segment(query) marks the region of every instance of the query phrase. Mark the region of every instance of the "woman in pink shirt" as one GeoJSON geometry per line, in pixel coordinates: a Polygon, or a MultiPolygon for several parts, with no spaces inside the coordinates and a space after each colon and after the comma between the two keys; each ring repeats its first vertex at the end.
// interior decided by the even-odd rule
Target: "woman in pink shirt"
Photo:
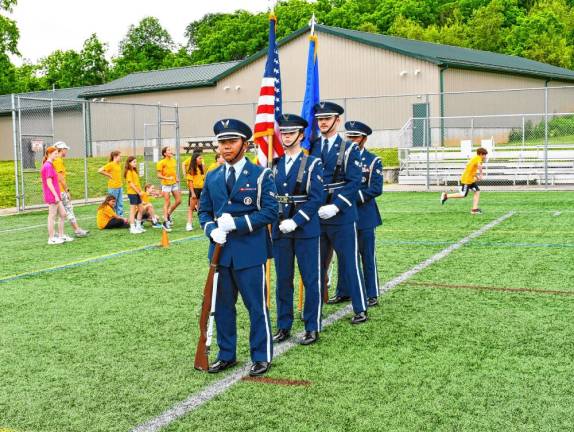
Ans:
{"type": "Polygon", "coordinates": [[[50,146],[46,150],[41,171],[42,186],[44,202],[49,206],[48,219],[48,233],[49,237],[48,242],[49,245],[56,244],[60,244],[66,241],[71,241],[74,239],[64,234],[64,223],[66,215],[63,205],[60,199],[60,191],[57,173],[53,166],[53,162],[60,154],[57,148],[50,146]],[[55,237],[54,226],[56,215],[59,215],[59,235],[55,237]]]}

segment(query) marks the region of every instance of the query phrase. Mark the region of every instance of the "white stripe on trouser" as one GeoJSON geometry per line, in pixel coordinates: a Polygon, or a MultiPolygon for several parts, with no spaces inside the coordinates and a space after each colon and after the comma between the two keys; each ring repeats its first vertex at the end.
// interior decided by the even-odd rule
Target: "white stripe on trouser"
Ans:
{"type": "Polygon", "coordinates": [[[376,252],[376,248],[375,246],[373,253],[374,264],[375,278],[376,291],[377,295],[376,295],[378,298],[379,288],[379,280],[377,263],[376,252]]]}
{"type": "Polygon", "coordinates": [[[320,249],[321,239],[319,235],[318,240],[319,245],[318,248],[318,283],[319,299],[317,309],[318,307],[317,320],[317,328],[320,333],[321,330],[321,326],[322,304],[322,287],[321,264],[321,254],[320,249]]]}
{"type": "Polygon", "coordinates": [[[271,339],[269,330],[267,312],[265,286],[266,282],[265,277],[265,264],[262,264],[262,288],[263,310],[265,322],[266,337],[267,355],[267,362],[271,362],[271,339]]]}
{"type": "Polygon", "coordinates": [[[364,287],[362,283],[359,266],[358,259],[359,255],[358,248],[358,235],[356,226],[356,222],[352,225],[354,226],[355,246],[354,253],[355,255],[356,273],[358,279],[361,298],[361,302],[364,312],[367,309],[364,296],[364,287]]]}

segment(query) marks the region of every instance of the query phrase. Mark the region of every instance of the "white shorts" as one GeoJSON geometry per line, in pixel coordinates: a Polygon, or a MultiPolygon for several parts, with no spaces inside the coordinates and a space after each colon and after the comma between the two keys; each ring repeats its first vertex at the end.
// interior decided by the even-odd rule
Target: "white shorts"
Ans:
{"type": "Polygon", "coordinates": [[[179,185],[176,183],[172,185],[162,185],[161,188],[162,192],[165,193],[173,193],[171,192],[179,191],[179,185]]]}

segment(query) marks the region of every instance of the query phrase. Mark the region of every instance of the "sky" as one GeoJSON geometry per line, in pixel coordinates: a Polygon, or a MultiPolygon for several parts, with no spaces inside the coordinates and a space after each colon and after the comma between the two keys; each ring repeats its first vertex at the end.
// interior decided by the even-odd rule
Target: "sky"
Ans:
{"type": "Polygon", "coordinates": [[[271,3],[269,0],[94,0],[19,0],[10,17],[15,20],[20,31],[19,48],[22,58],[12,57],[12,61],[19,66],[24,58],[34,62],[58,49],[63,50],[73,49],[77,51],[81,50],[84,42],[92,33],[96,33],[99,39],[108,45],[107,58],[117,54],[119,43],[125,36],[130,25],[136,25],[143,17],[152,16],[158,18],[161,24],[170,34],[176,43],[185,44],[184,32],[187,25],[208,13],[227,12],[243,9],[253,12],[267,11],[271,3]]]}

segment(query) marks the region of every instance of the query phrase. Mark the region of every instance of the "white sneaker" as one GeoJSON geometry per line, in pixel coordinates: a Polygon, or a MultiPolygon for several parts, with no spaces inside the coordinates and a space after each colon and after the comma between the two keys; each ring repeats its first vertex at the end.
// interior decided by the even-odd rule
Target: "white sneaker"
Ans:
{"type": "Polygon", "coordinates": [[[137,230],[141,233],[142,233],[146,232],[146,228],[145,230],[142,225],[140,225],[136,227],[137,230]]]}
{"type": "Polygon", "coordinates": [[[74,238],[71,237],[65,234],[61,237],[60,238],[65,242],[70,242],[74,241],[74,238]]]}
{"type": "Polygon", "coordinates": [[[143,232],[138,229],[139,228],[134,227],[130,227],[130,233],[133,234],[140,234],[143,232]]]}
{"type": "Polygon", "coordinates": [[[51,245],[60,244],[64,243],[64,239],[62,239],[58,237],[54,237],[48,240],[48,245],[51,245]]]}
{"type": "Polygon", "coordinates": [[[76,231],[75,232],[76,237],[80,238],[81,237],[86,237],[88,235],[89,231],[87,230],[80,229],[76,231]]]}
{"type": "Polygon", "coordinates": [[[186,226],[186,231],[193,231],[193,225],[189,223],[187,223],[186,226]]]}

